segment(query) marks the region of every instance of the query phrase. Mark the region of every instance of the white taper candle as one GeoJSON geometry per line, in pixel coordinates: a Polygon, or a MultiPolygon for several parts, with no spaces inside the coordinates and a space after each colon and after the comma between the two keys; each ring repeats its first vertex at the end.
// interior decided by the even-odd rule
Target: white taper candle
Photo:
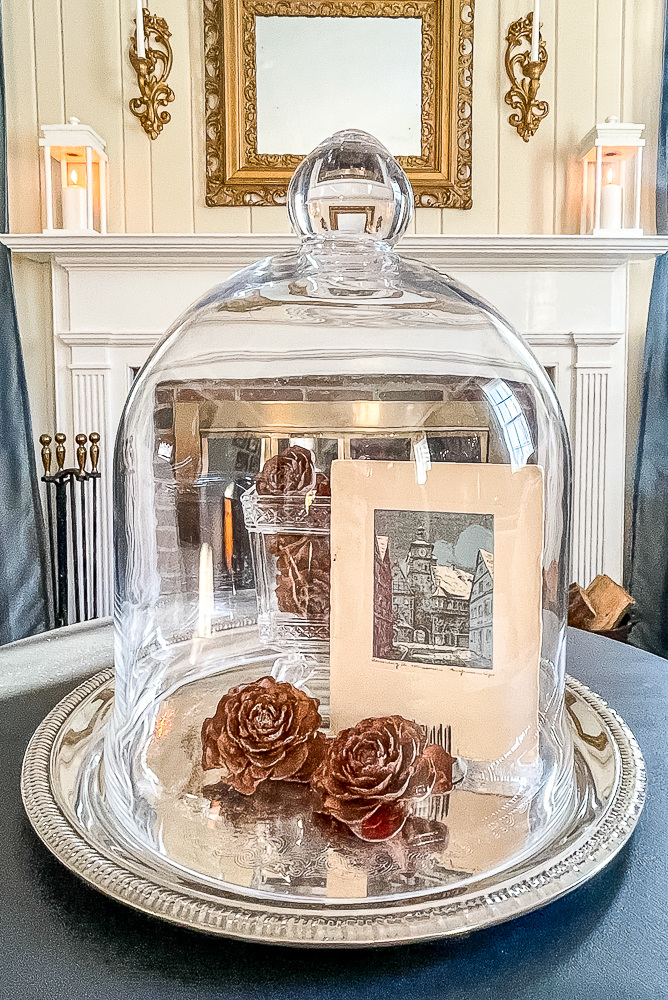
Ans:
{"type": "Polygon", "coordinates": [[[136,49],[138,57],[143,59],[146,56],[143,11],[143,0],[137,0],[136,31],[136,49]]]}
{"type": "Polygon", "coordinates": [[[534,62],[538,61],[539,51],[540,25],[540,0],[534,0],[534,5],[532,25],[531,47],[530,54],[530,60],[534,62]]]}

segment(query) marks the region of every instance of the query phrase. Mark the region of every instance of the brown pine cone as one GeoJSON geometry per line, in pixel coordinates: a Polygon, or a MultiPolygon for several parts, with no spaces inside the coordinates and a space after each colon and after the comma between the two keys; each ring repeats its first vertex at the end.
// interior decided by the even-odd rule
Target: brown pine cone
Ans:
{"type": "Polygon", "coordinates": [[[259,495],[278,496],[287,496],[301,493],[305,494],[312,490],[316,487],[316,474],[314,466],[312,453],[303,447],[295,445],[287,449],[282,453],[267,460],[255,481],[256,490],[259,495]]]}
{"type": "Polygon", "coordinates": [[[223,771],[222,781],[244,795],[251,795],[261,782],[284,780],[308,783],[324,757],[325,737],[318,731],[322,721],[318,710],[319,702],[288,683],[278,682],[268,675],[257,681],[230,689],[221,699],[214,716],[205,720],[202,728],[203,764],[204,771],[220,767],[223,771]]]}
{"type": "Polygon", "coordinates": [[[423,756],[427,744],[423,728],[416,723],[396,716],[364,719],[353,728],[344,730],[327,746],[327,755],[313,777],[313,787],[320,794],[322,802],[321,811],[344,823],[360,838],[366,840],[388,839],[399,831],[410,814],[409,800],[426,797],[432,790],[436,779],[434,764],[423,756]]]}

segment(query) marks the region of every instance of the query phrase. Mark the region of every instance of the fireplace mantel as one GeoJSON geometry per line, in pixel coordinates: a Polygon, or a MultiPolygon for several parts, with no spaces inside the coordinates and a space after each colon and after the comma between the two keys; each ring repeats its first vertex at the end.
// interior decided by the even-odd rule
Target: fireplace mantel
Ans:
{"type": "MultiPolygon", "coordinates": [[[[435,267],[533,269],[616,268],[630,261],[651,258],[668,251],[668,236],[653,236],[609,238],[563,235],[480,235],[462,236],[413,234],[403,237],[397,250],[405,256],[418,258],[435,267]]],[[[83,236],[28,234],[0,234],[0,241],[13,251],[37,260],[56,258],[71,265],[130,264],[217,265],[225,267],[242,267],[266,255],[285,252],[297,246],[296,237],[285,234],[114,234],[83,236]]]]}
{"type": "MultiPolygon", "coordinates": [[[[600,238],[573,236],[444,236],[408,235],[400,242],[399,253],[417,258],[467,284],[506,315],[531,346],[553,380],[570,431],[574,470],[572,578],[586,586],[599,571],[622,579],[629,264],[668,252],[668,237],[600,238]]],[[[117,423],[134,374],[166,329],[190,303],[233,272],[269,254],[286,252],[298,244],[291,235],[150,235],[114,234],[88,237],[11,233],[0,238],[13,252],[51,265],[57,427],[72,441],[75,432],[97,430],[101,433],[107,488],[100,507],[106,542],[102,552],[103,615],[111,611],[111,456],[117,423]]]]}

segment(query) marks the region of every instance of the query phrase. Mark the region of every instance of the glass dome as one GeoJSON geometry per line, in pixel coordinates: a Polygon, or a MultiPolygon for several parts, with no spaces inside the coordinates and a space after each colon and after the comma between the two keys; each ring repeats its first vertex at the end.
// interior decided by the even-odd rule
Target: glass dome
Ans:
{"type": "Polygon", "coordinates": [[[255,896],[318,899],[418,896],[509,866],[540,847],[574,810],[573,753],[564,718],[564,662],[569,546],[570,459],[566,429],[551,382],[524,342],[494,308],[454,280],[392,251],[412,216],[413,194],[405,174],[384,147],[369,135],[347,130],[327,139],[297,168],[288,193],[290,219],[302,242],[294,252],[261,260],[213,288],[181,316],[157,346],[134,384],[120,424],[115,454],[116,694],[103,751],[108,802],[124,839],[206,882],[255,896]]]}

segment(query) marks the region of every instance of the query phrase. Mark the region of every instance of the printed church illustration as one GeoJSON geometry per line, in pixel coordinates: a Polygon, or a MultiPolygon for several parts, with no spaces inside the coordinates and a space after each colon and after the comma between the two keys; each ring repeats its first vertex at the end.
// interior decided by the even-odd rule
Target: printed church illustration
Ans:
{"type": "Polygon", "coordinates": [[[491,662],[493,641],[493,554],[479,549],[473,573],[451,566],[438,565],[433,543],[429,542],[424,527],[416,530],[404,561],[392,561],[389,537],[376,535],[374,566],[374,656],[387,659],[417,659],[425,648],[462,651],[464,660],[472,653],[477,658],[491,662]]]}

